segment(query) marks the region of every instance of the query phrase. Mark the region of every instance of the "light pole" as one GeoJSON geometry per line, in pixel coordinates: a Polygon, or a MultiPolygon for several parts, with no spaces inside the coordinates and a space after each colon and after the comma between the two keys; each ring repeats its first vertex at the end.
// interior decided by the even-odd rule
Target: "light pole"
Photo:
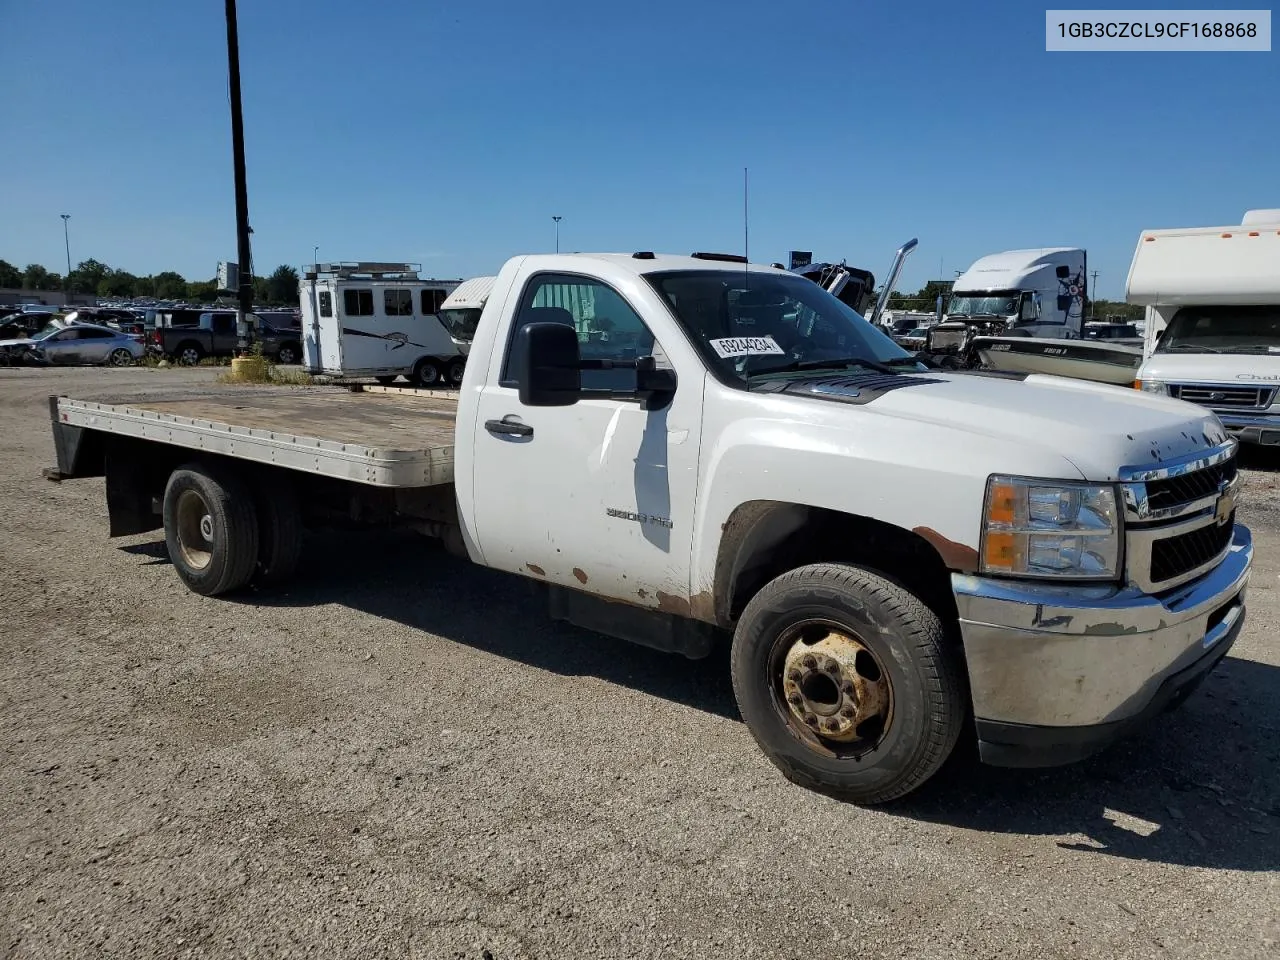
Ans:
{"type": "Polygon", "coordinates": [[[70,214],[59,214],[64,223],[64,241],[66,249],[66,254],[67,270],[64,281],[64,292],[67,296],[69,305],[70,296],[71,272],[71,262],[69,250],[69,230],[68,223],[70,214]]]}
{"type": "Polygon", "coordinates": [[[313,265],[318,266],[318,245],[313,247],[313,265]]]}
{"type": "Polygon", "coordinates": [[[559,245],[559,225],[562,217],[553,215],[552,218],[555,223],[555,249],[556,253],[559,253],[560,246],[559,245]]]}

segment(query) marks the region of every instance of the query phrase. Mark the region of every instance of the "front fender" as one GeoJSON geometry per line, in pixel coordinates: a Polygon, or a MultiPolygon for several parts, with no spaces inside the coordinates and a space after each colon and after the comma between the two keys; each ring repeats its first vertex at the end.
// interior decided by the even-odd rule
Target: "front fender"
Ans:
{"type": "MultiPolygon", "coordinates": [[[[876,520],[917,534],[933,545],[949,569],[972,572],[976,567],[986,480],[993,473],[1072,478],[1081,474],[1065,457],[1043,448],[930,423],[876,414],[868,407],[854,408],[818,401],[812,417],[799,419],[790,403],[749,416],[732,409],[709,413],[700,473],[692,561],[693,595],[714,593],[716,569],[725,528],[738,506],[754,501],[771,501],[824,509],[876,520]]],[[[769,401],[750,395],[726,400],[726,405],[768,407],[769,401]]]]}

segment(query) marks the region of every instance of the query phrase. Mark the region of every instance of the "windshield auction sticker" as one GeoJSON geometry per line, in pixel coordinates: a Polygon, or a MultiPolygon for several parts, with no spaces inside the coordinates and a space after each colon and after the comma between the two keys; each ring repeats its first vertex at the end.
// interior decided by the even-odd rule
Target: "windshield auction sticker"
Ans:
{"type": "Polygon", "coordinates": [[[753,355],[785,355],[785,352],[770,335],[763,337],[743,337],[711,339],[709,343],[720,358],[725,359],[753,355]]]}

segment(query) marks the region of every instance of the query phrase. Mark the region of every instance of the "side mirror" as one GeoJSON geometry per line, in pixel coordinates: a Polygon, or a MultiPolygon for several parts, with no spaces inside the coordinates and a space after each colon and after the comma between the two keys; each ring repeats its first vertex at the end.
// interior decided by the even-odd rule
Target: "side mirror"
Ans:
{"type": "Polygon", "coordinates": [[[519,400],[523,406],[566,406],[575,404],[581,396],[580,349],[576,332],[572,326],[553,322],[534,322],[524,326],[518,331],[516,348],[518,360],[516,372],[519,382],[519,400]]]}
{"type": "Polygon", "coordinates": [[[677,387],[677,378],[674,369],[656,367],[652,355],[638,359],[636,370],[636,391],[644,409],[648,410],[664,408],[674,395],[677,387]]]}

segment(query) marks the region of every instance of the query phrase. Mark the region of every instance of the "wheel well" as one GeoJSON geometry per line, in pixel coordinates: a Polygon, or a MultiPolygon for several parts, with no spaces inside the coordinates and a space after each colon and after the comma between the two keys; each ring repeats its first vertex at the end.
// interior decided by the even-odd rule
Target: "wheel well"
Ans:
{"type": "Polygon", "coordinates": [[[180,341],[174,350],[174,354],[178,354],[188,347],[194,347],[198,353],[203,353],[204,351],[202,345],[197,341],[189,339],[180,341]]]}
{"type": "Polygon", "coordinates": [[[954,623],[958,615],[951,587],[949,569],[937,549],[921,535],[872,518],[777,501],[755,501],[739,506],[724,525],[715,574],[716,621],[722,626],[731,628],[751,598],[765,584],[789,570],[812,563],[837,562],[862,565],[902,585],[938,614],[944,623],[954,623]]]}

